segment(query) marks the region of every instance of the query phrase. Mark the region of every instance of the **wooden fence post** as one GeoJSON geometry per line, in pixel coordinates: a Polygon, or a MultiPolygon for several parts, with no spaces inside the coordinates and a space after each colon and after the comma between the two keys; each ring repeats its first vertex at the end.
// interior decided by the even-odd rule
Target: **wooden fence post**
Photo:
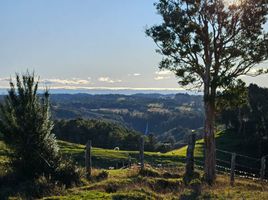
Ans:
{"type": "Polygon", "coordinates": [[[131,157],[132,156],[128,155],[128,167],[131,168],[131,157]]]}
{"type": "Polygon", "coordinates": [[[141,170],[145,169],[144,168],[144,138],[145,137],[141,136],[140,141],[140,156],[141,170]]]}
{"type": "Polygon", "coordinates": [[[191,134],[189,138],[187,152],[185,173],[186,177],[190,177],[189,178],[193,176],[194,172],[194,152],[196,139],[196,135],[195,134],[191,134]]]}
{"type": "Polygon", "coordinates": [[[260,177],[262,181],[265,177],[266,162],[266,156],[263,156],[261,159],[261,164],[260,177]]]}
{"type": "Polygon", "coordinates": [[[231,186],[234,186],[235,178],[235,167],[236,157],[236,153],[232,153],[231,166],[230,182],[231,186]]]}
{"type": "Polygon", "coordinates": [[[85,158],[85,164],[86,172],[86,176],[88,179],[92,176],[91,175],[92,162],[91,157],[92,157],[91,152],[91,140],[89,140],[86,145],[85,158]]]}

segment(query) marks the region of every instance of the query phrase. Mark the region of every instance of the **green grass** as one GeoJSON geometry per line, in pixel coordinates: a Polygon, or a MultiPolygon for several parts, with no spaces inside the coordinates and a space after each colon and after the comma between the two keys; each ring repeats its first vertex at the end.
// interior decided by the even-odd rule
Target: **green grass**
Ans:
{"type": "MultiPolygon", "coordinates": [[[[122,163],[127,163],[130,156],[132,164],[133,163],[135,163],[139,162],[139,152],[137,151],[121,151],[123,150],[118,151],[114,150],[98,148],[93,148],[92,151],[92,158],[93,166],[99,168],[106,168],[111,166],[114,167],[117,165],[120,167],[124,164],[122,163]]],[[[145,152],[145,153],[144,157],[146,162],[150,164],[160,164],[158,163],[167,164],[173,164],[182,165],[180,161],[181,156],[180,156],[176,154],[169,153],[171,154],[166,154],[155,152],[145,152]]],[[[62,141],[58,141],[60,148],[64,155],[71,156],[78,164],[83,165],[84,161],[84,156],[85,146],[83,145],[74,144],[62,141]]]]}
{"type": "MultiPolygon", "coordinates": [[[[120,167],[127,163],[130,157],[132,163],[139,163],[139,151],[119,151],[107,149],[97,148],[93,148],[92,153],[93,167],[97,168],[120,167]]],[[[182,166],[182,159],[186,157],[187,146],[166,153],[152,152],[145,152],[145,162],[152,164],[173,164],[177,165],[182,166]]],[[[251,151],[246,151],[247,149],[242,147],[240,138],[236,134],[232,134],[228,132],[218,132],[216,135],[216,145],[218,149],[239,153],[244,155],[253,156],[251,151]]],[[[64,155],[69,156],[81,166],[85,165],[84,164],[84,156],[85,146],[83,145],[75,144],[63,141],[58,141],[59,146],[61,151],[64,155]]],[[[204,152],[203,148],[204,144],[204,140],[203,139],[196,141],[195,154],[196,159],[204,159],[204,152]]],[[[7,158],[6,156],[8,152],[3,142],[0,141],[0,163],[7,163],[7,158]]],[[[217,152],[218,158],[226,160],[230,160],[230,155],[228,155],[217,152]]]]}
{"type": "MultiPolygon", "coordinates": [[[[229,186],[229,177],[223,175],[219,175],[215,185],[211,187],[203,183],[201,186],[201,194],[196,195],[191,187],[184,184],[181,178],[146,177],[140,176],[136,167],[131,169],[121,170],[115,170],[109,171],[110,174],[108,179],[101,181],[88,183],[88,185],[67,190],[65,195],[42,198],[43,200],[54,199],[70,199],[77,200],[92,199],[131,200],[163,200],[182,199],[182,195],[187,200],[207,200],[211,199],[234,200],[247,199],[251,200],[268,199],[268,187],[267,183],[261,183],[237,178],[234,187],[229,186]]],[[[163,174],[163,171],[158,169],[158,174],[163,174]]],[[[98,174],[98,171],[94,172],[98,174]]]]}
{"type": "MultiPolygon", "coordinates": [[[[215,185],[210,187],[205,184],[202,184],[201,194],[195,197],[192,189],[184,184],[182,180],[183,170],[183,163],[179,160],[185,157],[187,146],[180,149],[165,153],[145,152],[145,159],[147,163],[162,163],[177,164],[178,168],[174,171],[169,171],[169,173],[177,173],[173,178],[164,178],[165,169],[153,169],[160,175],[155,177],[146,177],[139,175],[137,166],[130,169],[126,169],[106,170],[110,173],[108,179],[99,181],[85,181],[83,186],[60,191],[56,196],[48,195],[42,200],[64,200],[70,199],[72,200],[95,199],[124,200],[122,199],[133,200],[160,199],[167,200],[184,198],[189,199],[223,199],[237,200],[244,199],[268,199],[268,187],[267,183],[262,183],[244,179],[236,178],[235,187],[229,186],[229,176],[219,174],[215,185]]],[[[116,163],[126,162],[130,156],[133,162],[138,162],[139,155],[139,151],[119,151],[97,148],[93,148],[93,166],[100,168],[105,168],[109,166],[115,166],[116,163]]],[[[71,156],[79,165],[84,166],[84,154],[85,146],[62,141],[58,141],[61,150],[64,155],[71,156]]],[[[232,134],[220,132],[216,137],[217,148],[230,151],[235,151],[244,154],[237,144],[239,144],[238,138],[232,134]]],[[[0,141],[0,163],[7,163],[7,150],[3,142],[0,141]]],[[[195,156],[199,158],[203,158],[203,140],[198,140],[196,144],[195,156]]],[[[96,176],[100,171],[100,169],[93,169],[93,175],[96,176]]]]}
{"type": "MultiPolygon", "coordinates": [[[[248,156],[255,157],[256,157],[256,155],[253,150],[244,145],[243,146],[243,142],[238,134],[232,133],[228,131],[219,131],[218,133],[217,131],[215,138],[216,144],[216,148],[222,150],[230,152],[234,152],[248,156]]],[[[204,158],[204,141],[205,140],[201,139],[196,141],[195,151],[194,154],[196,158],[204,158]]],[[[180,157],[184,157],[186,156],[187,146],[184,146],[184,147],[165,153],[165,155],[176,155],[180,157]]],[[[218,156],[222,157],[224,156],[220,155],[218,156]]]]}
{"type": "Polygon", "coordinates": [[[42,199],[44,200],[77,200],[86,199],[103,200],[110,200],[112,199],[110,194],[104,192],[96,191],[83,191],[85,192],[81,192],[70,194],[71,195],[61,196],[56,196],[45,198],[42,199]]]}

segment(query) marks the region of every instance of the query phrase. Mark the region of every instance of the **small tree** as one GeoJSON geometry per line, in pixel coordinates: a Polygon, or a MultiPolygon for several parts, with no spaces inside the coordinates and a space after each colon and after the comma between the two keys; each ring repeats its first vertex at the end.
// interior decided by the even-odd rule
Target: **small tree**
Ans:
{"type": "Polygon", "coordinates": [[[10,88],[4,102],[0,106],[0,112],[1,116],[0,125],[0,130],[3,135],[4,141],[12,151],[11,166],[18,174],[23,176],[26,178],[33,178],[42,174],[49,174],[57,169],[59,156],[58,153],[58,147],[53,132],[52,134],[53,123],[51,120],[49,105],[49,94],[47,90],[42,96],[37,94],[38,86],[38,82],[36,82],[34,74],[27,73],[21,77],[17,74],[16,77],[16,87],[12,80],[10,82],[10,88]]]}
{"type": "MultiPolygon", "coordinates": [[[[233,0],[233,4],[226,0],[161,0],[155,4],[158,12],[163,17],[163,23],[160,25],[156,25],[146,30],[147,35],[152,38],[159,48],[158,52],[163,55],[163,59],[160,64],[160,68],[173,71],[179,79],[179,83],[184,86],[189,85],[203,86],[205,114],[204,136],[205,144],[205,178],[208,183],[212,184],[215,180],[216,176],[215,169],[216,164],[214,131],[215,121],[215,111],[216,95],[217,89],[225,89],[236,82],[237,77],[251,73],[253,67],[267,59],[268,51],[268,35],[263,31],[263,26],[266,22],[266,17],[268,10],[268,4],[267,0],[233,0]]],[[[253,75],[258,75],[264,72],[262,69],[257,69],[253,75]]]]}

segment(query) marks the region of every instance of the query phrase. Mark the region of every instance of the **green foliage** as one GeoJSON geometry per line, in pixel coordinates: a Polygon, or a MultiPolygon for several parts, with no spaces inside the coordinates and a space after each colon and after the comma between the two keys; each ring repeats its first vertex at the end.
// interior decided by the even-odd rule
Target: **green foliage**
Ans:
{"type": "Polygon", "coordinates": [[[4,190],[3,199],[14,194],[19,194],[27,199],[34,197],[38,197],[55,191],[62,187],[80,184],[81,174],[77,167],[70,161],[64,159],[60,153],[54,134],[52,133],[53,125],[50,114],[49,95],[48,90],[42,95],[37,95],[38,87],[38,82],[36,82],[34,74],[27,73],[21,77],[17,74],[16,79],[16,86],[11,80],[9,94],[5,98],[4,103],[0,105],[0,129],[3,136],[5,147],[1,141],[0,146],[0,152],[8,157],[7,162],[11,164],[3,169],[0,168],[0,194],[4,190]],[[16,185],[15,189],[11,190],[8,188],[12,188],[16,185]],[[2,170],[6,171],[2,174],[2,170]]]}
{"type": "MultiPolygon", "coordinates": [[[[199,87],[203,86],[204,95],[205,121],[205,131],[204,135],[205,143],[205,179],[209,184],[213,184],[216,178],[216,159],[214,139],[215,137],[215,106],[217,89],[225,89],[231,86],[239,76],[249,74],[252,68],[268,59],[268,33],[264,31],[264,26],[267,20],[268,9],[267,0],[262,0],[258,1],[250,0],[240,1],[236,4],[227,5],[225,0],[210,1],[204,0],[195,1],[183,0],[160,0],[155,5],[158,13],[162,18],[162,24],[153,26],[146,30],[146,34],[152,38],[158,47],[158,52],[164,57],[160,63],[160,69],[166,69],[172,71],[179,79],[179,83],[183,86],[190,86],[194,85],[199,87]]],[[[261,69],[256,71],[253,75],[259,75],[263,73],[268,73],[268,70],[261,69]]]]}
{"type": "Polygon", "coordinates": [[[239,108],[241,109],[243,106],[247,106],[248,102],[248,91],[245,82],[244,82],[240,79],[232,83],[230,83],[230,85],[226,90],[217,93],[217,102],[216,102],[218,110],[220,111],[225,110],[230,110],[234,109],[239,108]]]}
{"type": "Polygon", "coordinates": [[[0,106],[1,115],[0,128],[5,144],[8,146],[12,153],[12,157],[10,159],[13,169],[19,174],[28,178],[36,177],[42,174],[48,174],[56,168],[58,164],[58,147],[54,135],[51,131],[53,127],[53,123],[50,116],[49,103],[49,94],[47,90],[42,96],[37,95],[38,84],[35,80],[34,74],[27,73],[21,77],[16,74],[16,85],[10,80],[10,89],[8,95],[5,99],[4,103],[0,106]]]}
{"type": "Polygon", "coordinates": [[[81,178],[83,177],[84,173],[81,169],[76,166],[70,158],[67,160],[66,158],[64,159],[61,158],[60,163],[55,170],[55,171],[52,175],[52,179],[61,183],[62,183],[68,187],[75,185],[79,185],[81,182],[81,178]]]}
{"type": "Polygon", "coordinates": [[[246,97],[247,105],[240,102],[242,106],[238,106],[239,102],[235,107],[226,107],[223,111],[219,117],[219,122],[224,123],[227,129],[235,135],[240,142],[240,148],[244,149],[251,149],[252,154],[258,157],[268,154],[268,147],[267,149],[268,141],[268,122],[268,105],[268,99],[267,101],[268,90],[265,88],[261,88],[256,85],[252,84],[246,89],[246,97]]]}
{"type": "MultiPolygon", "coordinates": [[[[219,87],[224,87],[228,86],[239,76],[245,74],[249,74],[250,69],[258,63],[262,62],[268,58],[267,54],[268,50],[267,33],[264,32],[263,27],[266,22],[266,18],[268,11],[267,0],[256,1],[250,0],[242,1],[238,4],[226,5],[225,0],[213,1],[207,1],[203,0],[199,1],[177,0],[173,1],[165,0],[160,0],[155,5],[159,15],[161,15],[163,22],[162,24],[153,26],[146,30],[146,34],[152,38],[157,45],[159,53],[164,57],[160,65],[160,69],[168,69],[174,72],[180,78],[179,83],[185,85],[196,83],[202,83],[213,90],[219,87]]],[[[256,75],[266,72],[263,70],[258,70],[253,74],[256,75]]]]}
{"type": "Polygon", "coordinates": [[[18,197],[13,199],[32,199],[40,198],[44,196],[50,195],[54,193],[62,193],[66,188],[62,185],[58,184],[53,181],[48,177],[44,176],[40,176],[37,178],[29,180],[19,181],[16,179],[18,178],[13,175],[15,174],[9,174],[3,177],[0,177],[0,199],[2,200],[8,199],[12,199],[11,197],[18,197]]]}
{"type": "Polygon", "coordinates": [[[97,120],[93,120],[77,119],[73,120],[65,121],[66,120],[57,121],[55,125],[54,131],[57,137],[57,138],[71,142],[77,143],[84,144],[89,140],[93,140],[93,146],[97,147],[114,149],[115,147],[119,147],[120,149],[137,150],[139,147],[139,143],[140,133],[127,129],[120,125],[113,123],[105,121],[97,120]]]}

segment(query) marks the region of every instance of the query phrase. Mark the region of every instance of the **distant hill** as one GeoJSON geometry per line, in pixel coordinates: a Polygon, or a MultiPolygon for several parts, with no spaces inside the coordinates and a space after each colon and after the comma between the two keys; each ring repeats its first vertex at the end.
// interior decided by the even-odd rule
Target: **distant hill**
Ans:
{"type": "MultiPolygon", "coordinates": [[[[198,95],[191,95],[186,93],[172,94],[167,94],[153,93],[149,94],[145,93],[139,93],[131,95],[115,94],[109,94],[95,95],[83,93],[71,94],[56,94],[52,93],[51,97],[52,115],[54,120],[92,119],[97,120],[102,120],[118,124],[122,126],[140,133],[144,133],[148,122],[148,134],[152,134],[160,142],[170,149],[181,147],[181,143],[185,142],[187,135],[191,133],[194,128],[201,135],[204,118],[202,96],[198,95]]],[[[0,101],[3,100],[3,95],[0,96],[0,101]]]]}
{"type": "Polygon", "coordinates": [[[88,119],[95,119],[104,120],[120,124],[128,128],[139,132],[144,133],[147,123],[149,127],[149,133],[155,135],[159,141],[175,146],[184,141],[186,136],[194,129],[197,130],[202,128],[204,119],[203,115],[202,96],[185,94],[171,94],[167,95],[159,94],[140,94],[128,95],[113,94],[103,95],[77,94],[52,94],[51,98],[53,117],[55,119],[63,119],[67,120],[79,118],[88,119]]]}

